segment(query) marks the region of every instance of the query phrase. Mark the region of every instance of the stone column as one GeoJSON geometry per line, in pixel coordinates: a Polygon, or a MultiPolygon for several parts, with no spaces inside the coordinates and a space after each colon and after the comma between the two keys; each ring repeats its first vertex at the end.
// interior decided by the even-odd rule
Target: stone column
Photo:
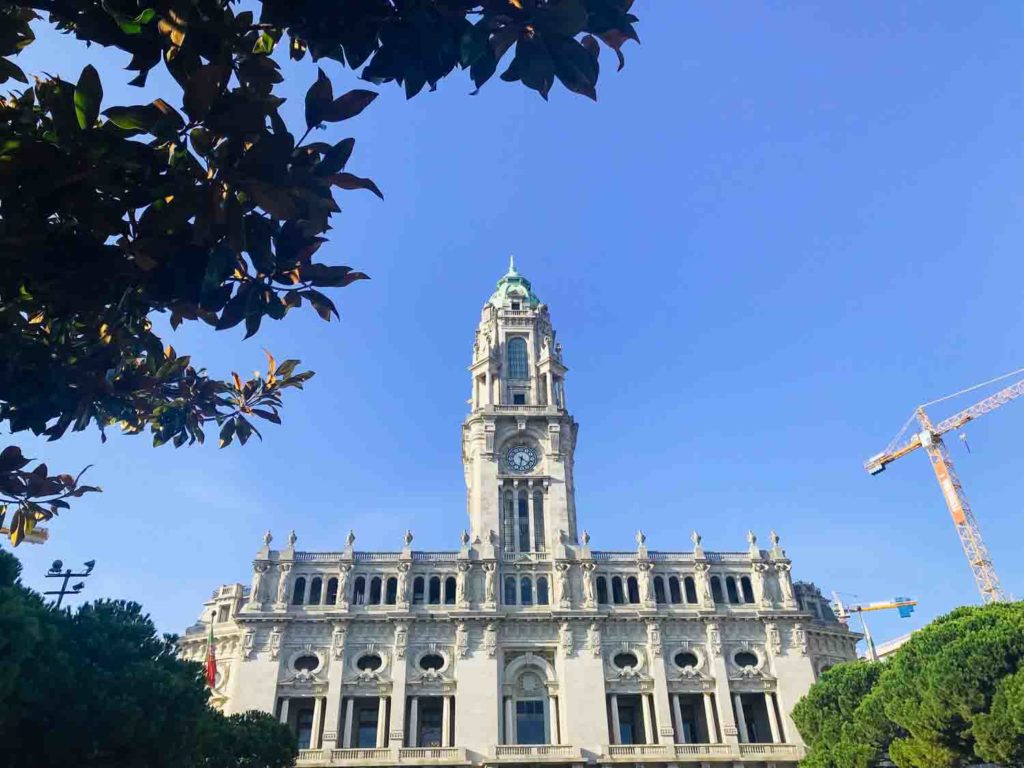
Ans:
{"type": "Polygon", "coordinates": [[[651,714],[651,708],[648,694],[641,694],[642,709],[644,721],[645,739],[645,743],[650,744],[654,744],[658,742],[657,735],[653,730],[653,724],[651,714]]]}
{"type": "Polygon", "coordinates": [[[721,739],[716,723],[714,704],[712,698],[713,694],[706,692],[702,695],[703,699],[708,736],[709,743],[719,743],[721,739]]]}
{"type": "Polygon", "coordinates": [[[554,696],[548,696],[548,703],[549,727],[549,744],[559,744],[558,721],[558,699],[554,696]]]}
{"type": "Polygon", "coordinates": [[[716,623],[711,622],[706,625],[708,660],[709,666],[715,682],[715,690],[718,715],[718,720],[721,726],[721,743],[738,744],[738,734],[736,720],[730,701],[731,693],[729,689],[728,674],[725,660],[722,654],[720,628],[716,623]]]}
{"type": "Polygon", "coordinates": [[[686,743],[685,734],[682,719],[678,693],[671,696],[672,702],[672,708],[675,726],[675,732],[677,739],[677,743],[686,743]]]}
{"type": "Polygon", "coordinates": [[[512,745],[516,743],[515,735],[514,702],[512,697],[505,697],[505,717],[504,740],[505,744],[512,745]]]}
{"type": "Polygon", "coordinates": [[[288,724],[289,710],[289,705],[290,699],[286,698],[282,698],[281,702],[280,713],[280,722],[286,725],[288,724]]]}
{"type": "Polygon", "coordinates": [[[734,697],[735,714],[737,725],[739,742],[744,744],[748,742],[749,736],[746,725],[745,716],[743,709],[741,694],[736,693],[734,697]]]}
{"type": "Polygon", "coordinates": [[[546,392],[547,398],[547,403],[550,407],[555,404],[554,401],[552,383],[552,375],[550,371],[545,375],[546,392]]]}
{"type": "Polygon", "coordinates": [[[351,748],[353,719],[354,699],[350,697],[346,699],[343,740],[343,748],[347,749],[351,748]]]}
{"type": "Polygon", "coordinates": [[[409,747],[418,747],[418,697],[412,696],[410,702],[409,724],[407,742],[409,747]]]}
{"type": "Polygon", "coordinates": [[[533,495],[532,483],[527,485],[527,504],[529,531],[529,535],[530,539],[525,551],[535,552],[535,540],[536,542],[535,527],[534,496],[533,495]]]}
{"type": "Polygon", "coordinates": [[[615,746],[621,744],[621,734],[619,712],[617,698],[617,694],[612,694],[610,698],[612,715],[612,742],[615,746]]]}
{"type": "Polygon", "coordinates": [[[441,744],[442,747],[451,747],[451,697],[445,694],[442,701],[443,710],[441,744]]]}
{"type": "Polygon", "coordinates": [[[494,405],[494,391],[492,375],[489,369],[485,375],[487,395],[485,405],[494,405]]]}
{"type": "Polygon", "coordinates": [[[376,744],[377,748],[383,748],[387,746],[387,697],[379,696],[376,744]]]}
{"type": "Polygon", "coordinates": [[[782,739],[776,712],[773,693],[765,692],[764,696],[773,743],[782,743],[782,739]]]}
{"type": "Polygon", "coordinates": [[[323,697],[317,696],[314,700],[313,723],[310,744],[310,749],[319,749],[321,745],[323,702],[323,697]]]}

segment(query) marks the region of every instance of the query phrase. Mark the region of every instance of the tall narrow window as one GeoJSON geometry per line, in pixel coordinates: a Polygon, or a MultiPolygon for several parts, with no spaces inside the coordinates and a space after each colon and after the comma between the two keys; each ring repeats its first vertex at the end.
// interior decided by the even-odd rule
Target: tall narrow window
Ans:
{"type": "Polygon", "coordinates": [[[510,576],[505,579],[504,584],[504,603],[507,605],[516,605],[517,587],[517,582],[515,578],[510,576]]]}
{"type": "Polygon", "coordinates": [[[322,587],[322,581],[321,577],[314,577],[310,583],[309,597],[307,602],[311,605],[319,605],[321,601],[322,587]]]}
{"type": "Polygon", "coordinates": [[[526,340],[521,337],[514,337],[509,339],[507,343],[508,375],[509,379],[528,379],[527,347],[526,340]]]}
{"type": "Polygon", "coordinates": [[[303,605],[305,594],[306,581],[304,577],[298,577],[295,581],[293,589],[292,604],[295,605],[303,605]]]}
{"type": "Polygon", "coordinates": [[[338,592],[338,579],[333,577],[328,580],[326,590],[325,604],[332,605],[337,604],[338,592]]]}
{"type": "Polygon", "coordinates": [[[680,588],[680,583],[677,576],[670,576],[668,581],[669,585],[669,592],[670,602],[674,604],[678,604],[682,602],[682,598],[680,588]]]}
{"type": "Polygon", "coordinates": [[[543,744],[547,743],[546,728],[545,705],[542,699],[536,700],[522,700],[516,701],[516,731],[517,743],[522,745],[543,744]]]}
{"type": "Polygon", "coordinates": [[[530,579],[525,576],[521,578],[520,585],[520,604],[526,606],[533,605],[532,583],[530,579]]]}
{"type": "Polygon", "coordinates": [[[441,580],[439,576],[431,576],[429,582],[429,589],[428,600],[429,604],[436,605],[441,604],[441,580]]]}
{"type": "Polygon", "coordinates": [[[730,603],[737,604],[740,602],[735,578],[729,575],[726,580],[726,589],[728,597],[730,603]]]}
{"type": "Polygon", "coordinates": [[[745,603],[754,603],[754,595],[751,581],[749,577],[743,576],[740,581],[742,598],[745,603]]]}
{"type": "Polygon", "coordinates": [[[360,576],[355,579],[353,586],[353,604],[358,605],[363,605],[366,601],[366,588],[365,577],[360,576]]]}
{"type": "Polygon", "coordinates": [[[724,603],[725,601],[723,595],[722,587],[720,578],[717,576],[711,576],[711,587],[713,599],[716,604],[724,603]]]}
{"type": "Polygon", "coordinates": [[[538,605],[549,605],[549,595],[548,580],[546,576],[541,576],[537,578],[536,589],[536,601],[538,605]]]}
{"type": "Polygon", "coordinates": [[[314,720],[314,712],[312,708],[304,708],[298,711],[296,718],[297,744],[299,749],[309,749],[311,744],[314,720]]]}
{"type": "Polygon", "coordinates": [[[397,577],[389,577],[386,582],[385,597],[385,603],[389,605],[395,605],[397,601],[397,577]]]}
{"type": "Polygon", "coordinates": [[[664,581],[663,577],[659,575],[654,577],[654,590],[656,603],[663,604],[667,602],[664,581]]]}
{"type": "Polygon", "coordinates": [[[608,594],[607,579],[603,576],[598,576],[596,580],[596,586],[597,600],[598,604],[609,604],[608,594]]]}
{"type": "Polygon", "coordinates": [[[627,591],[629,603],[636,604],[640,602],[639,595],[638,585],[636,577],[631,576],[627,578],[627,591]]]}
{"type": "Polygon", "coordinates": [[[612,599],[614,604],[625,604],[625,599],[621,576],[612,576],[612,599]]]}
{"type": "Polygon", "coordinates": [[[515,530],[516,526],[513,495],[511,491],[507,490],[502,494],[503,524],[503,531],[504,547],[506,551],[512,551],[515,547],[515,530]]]}
{"type": "Polygon", "coordinates": [[[698,601],[695,583],[694,579],[688,575],[684,580],[684,587],[686,599],[686,602],[690,604],[696,604],[698,601]]]}
{"type": "Polygon", "coordinates": [[[369,604],[373,605],[377,605],[381,603],[382,593],[382,582],[381,577],[377,576],[371,577],[369,595],[369,604]]]}
{"type": "Polygon", "coordinates": [[[445,579],[444,586],[444,604],[449,605],[454,605],[456,601],[456,579],[454,576],[450,576],[445,579]]]}
{"type": "Polygon", "coordinates": [[[518,515],[519,537],[519,545],[520,551],[531,551],[530,538],[529,509],[527,492],[524,490],[519,492],[518,497],[518,515]]]}
{"type": "Polygon", "coordinates": [[[542,491],[536,490],[533,495],[534,511],[534,547],[535,551],[545,551],[545,545],[544,508],[544,499],[542,491]]]}
{"type": "Polygon", "coordinates": [[[412,601],[414,605],[422,605],[425,601],[424,577],[420,576],[414,577],[413,586],[413,599],[412,601]]]}

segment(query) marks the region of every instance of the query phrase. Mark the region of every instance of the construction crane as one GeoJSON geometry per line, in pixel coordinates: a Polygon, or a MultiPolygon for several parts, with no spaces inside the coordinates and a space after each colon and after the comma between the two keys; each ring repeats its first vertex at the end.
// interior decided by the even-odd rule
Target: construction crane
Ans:
{"type": "Polygon", "coordinates": [[[838,593],[833,591],[835,613],[841,621],[847,621],[853,613],[859,614],[861,621],[866,647],[866,655],[872,661],[878,660],[875,644],[869,632],[864,613],[882,610],[897,609],[901,618],[909,618],[918,602],[905,597],[897,597],[890,601],[883,601],[864,604],[844,604],[838,593]]]}
{"type": "Polygon", "coordinates": [[[958,430],[971,421],[1024,395],[1024,378],[937,424],[933,424],[924,408],[1024,372],[1020,369],[919,406],[885,450],[870,458],[863,466],[872,476],[880,473],[892,462],[920,448],[924,448],[930,460],[979,590],[983,603],[999,602],[1007,599],[993,565],[979,528],[942,438],[947,432],[958,430]],[[921,429],[902,442],[906,433],[916,419],[921,429]]]}

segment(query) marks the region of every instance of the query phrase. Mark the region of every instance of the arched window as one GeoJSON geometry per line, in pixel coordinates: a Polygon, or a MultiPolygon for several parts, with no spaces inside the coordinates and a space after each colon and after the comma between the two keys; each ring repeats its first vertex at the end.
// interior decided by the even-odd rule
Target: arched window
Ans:
{"type": "Polygon", "coordinates": [[[549,599],[548,580],[546,576],[541,576],[537,578],[536,589],[537,605],[549,605],[549,599]]]}
{"type": "Polygon", "coordinates": [[[725,602],[724,600],[721,582],[720,578],[717,576],[712,576],[710,581],[713,600],[717,605],[725,602]]]}
{"type": "Polygon", "coordinates": [[[424,577],[420,576],[416,576],[413,581],[413,597],[412,601],[414,605],[420,605],[424,604],[425,600],[424,577]]]}
{"type": "Polygon", "coordinates": [[[376,605],[381,604],[382,592],[382,580],[380,576],[373,576],[370,581],[369,600],[369,604],[376,605]]]}
{"type": "Polygon", "coordinates": [[[528,379],[527,343],[525,339],[521,337],[512,337],[507,342],[508,379],[528,379]]]}
{"type": "Polygon", "coordinates": [[[526,606],[533,604],[532,582],[530,578],[523,576],[520,581],[520,604],[526,606]]]}
{"type": "Polygon", "coordinates": [[[596,586],[597,600],[598,604],[609,604],[608,594],[607,579],[603,576],[598,576],[596,582],[596,586]]]}
{"type": "Polygon", "coordinates": [[[303,577],[298,577],[295,581],[293,588],[292,605],[302,605],[304,601],[306,584],[306,579],[303,577]]]}
{"type": "Polygon", "coordinates": [[[640,602],[639,597],[639,593],[637,579],[633,576],[629,576],[627,579],[627,590],[629,603],[636,604],[640,602]]]}
{"type": "Polygon", "coordinates": [[[309,595],[307,603],[310,605],[319,605],[321,601],[322,589],[322,577],[314,577],[310,583],[309,595]]]}
{"type": "Polygon", "coordinates": [[[513,551],[515,547],[515,536],[516,526],[513,493],[507,489],[502,495],[502,508],[503,512],[502,523],[502,532],[505,551],[513,551]]]}
{"type": "Polygon", "coordinates": [[[659,575],[654,577],[654,590],[656,603],[662,604],[666,603],[666,595],[664,581],[663,577],[659,575]]]}
{"type": "Polygon", "coordinates": [[[730,576],[726,578],[726,589],[728,597],[730,603],[737,604],[740,602],[735,579],[734,577],[730,576]]]}
{"type": "Polygon", "coordinates": [[[515,577],[510,577],[505,578],[504,585],[504,603],[507,605],[516,605],[517,585],[515,577]]]}
{"type": "Polygon", "coordinates": [[[358,605],[363,605],[366,601],[366,588],[365,577],[359,576],[354,580],[353,587],[353,604],[358,605]]]}
{"type": "Polygon", "coordinates": [[[696,604],[698,601],[695,583],[694,579],[688,575],[684,580],[684,589],[687,603],[696,604]]]}
{"type": "Polygon", "coordinates": [[[544,506],[543,493],[539,489],[533,492],[534,512],[534,549],[537,551],[545,551],[544,506]]]}
{"type": "Polygon", "coordinates": [[[439,605],[441,602],[441,580],[440,576],[431,576],[429,582],[428,603],[432,605],[439,605]]]}
{"type": "Polygon", "coordinates": [[[674,604],[678,604],[682,602],[679,579],[675,576],[669,576],[669,592],[670,602],[674,604]]]}
{"type": "Polygon", "coordinates": [[[338,579],[333,577],[328,580],[326,591],[325,604],[330,605],[335,605],[338,601],[338,579]]]}
{"type": "Polygon", "coordinates": [[[385,595],[385,603],[389,605],[395,605],[397,601],[397,577],[389,577],[386,582],[385,595]]]}
{"type": "Polygon", "coordinates": [[[444,604],[449,605],[454,605],[456,601],[456,578],[453,576],[448,576],[444,582],[444,604]]]}
{"type": "Polygon", "coordinates": [[[741,589],[741,593],[743,598],[743,602],[748,603],[754,603],[754,596],[751,581],[749,577],[743,576],[740,581],[741,589]]]}
{"type": "Polygon", "coordinates": [[[625,604],[625,599],[621,576],[612,576],[612,599],[614,604],[625,604]]]}
{"type": "Polygon", "coordinates": [[[528,496],[526,490],[521,490],[518,495],[518,532],[519,550],[525,552],[531,550],[528,496]]]}

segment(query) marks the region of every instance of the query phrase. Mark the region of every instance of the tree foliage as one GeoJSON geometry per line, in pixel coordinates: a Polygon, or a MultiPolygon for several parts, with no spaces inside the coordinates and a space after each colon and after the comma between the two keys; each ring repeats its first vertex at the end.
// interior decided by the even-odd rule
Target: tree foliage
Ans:
{"type": "Polygon", "coordinates": [[[175,637],[157,635],[154,625],[135,602],[103,600],[81,606],[75,613],[55,610],[16,581],[20,566],[10,554],[0,551],[0,680],[0,764],[14,768],[72,764],[84,768],[150,767],[155,768],[283,768],[292,764],[297,748],[289,730],[264,713],[251,712],[227,718],[209,707],[201,665],[178,658],[175,637]]]}
{"type": "MultiPolygon", "coordinates": [[[[70,430],[117,425],[130,434],[150,430],[154,444],[203,442],[205,425],[216,422],[222,445],[257,434],[254,419],[279,421],[280,391],[310,377],[287,362],[250,381],[217,380],[166,345],[153,327],[155,315],[166,315],[172,327],[198,320],[220,331],[244,324],[246,338],[304,304],[327,320],[339,313],[327,292],[366,278],[361,271],[315,260],[339,207],[334,192],[361,189],[383,197],[375,182],[347,170],[355,142],[350,136],[308,141],[312,129],[356,118],[377,95],[360,87],[335,95],[333,75],[348,69],[368,83],[398,83],[409,98],[461,67],[478,89],[494,75],[503,58],[511,59],[500,79],[519,82],[546,98],[556,79],[573,92],[596,98],[599,40],[623,62],[622,45],[636,36],[629,0],[265,0],[241,9],[229,0],[0,0],[0,83],[29,82],[14,59],[34,39],[31,22],[41,19],[84,42],[129,53],[134,85],[142,86],[155,66],[167,69],[174,87],[149,103],[107,104],[100,73],[89,64],[74,83],[48,76],[0,101],[0,424],[56,440],[70,430]],[[281,57],[322,63],[304,98],[304,130],[297,139],[280,113],[281,57]]],[[[25,479],[22,466],[0,470],[0,501],[15,506],[7,526],[16,545],[34,525],[66,507],[64,492],[86,492],[37,467],[25,479]]]]}
{"type": "Polygon", "coordinates": [[[885,753],[898,768],[958,768],[986,761],[1006,766],[1024,766],[1024,616],[1024,602],[960,608],[922,628],[890,659],[877,665],[862,663],[838,666],[824,675],[795,709],[794,718],[812,749],[804,764],[818,768],[871,768],[885,753]]]}

